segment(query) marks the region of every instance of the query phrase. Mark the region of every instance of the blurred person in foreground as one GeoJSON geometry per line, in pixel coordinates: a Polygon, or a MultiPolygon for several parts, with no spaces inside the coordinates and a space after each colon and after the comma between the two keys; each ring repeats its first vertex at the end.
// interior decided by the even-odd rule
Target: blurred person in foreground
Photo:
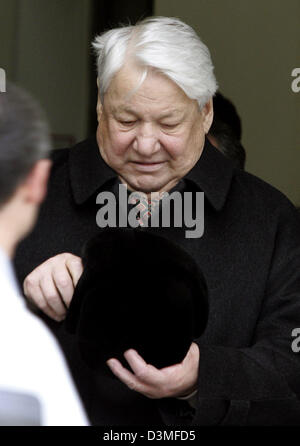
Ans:
{"type": "Polygon", "coordinates": [[[17,284],[11,262],[18,242],[31,231],[36,220],[39,207],[45,196],[51,162],[48,158],[50,147],[48,128],[43,114],[37,103],[21,89],[9,83],[5,93],[0,93],[0,304],[0,355],[1,359],[0,376],[0,425],[87,425],[87,420],[60,349],[52,335],[42,322],[27,309],[17,284]]]}
{"type": "MultiPolygon", "coordinates": [[[[286,197],[270,185],[238,168],[210,144],[207,137],[213,118],[212,99],[217,89],[210,53],[193,29],[178,19],[159,17],[146,19],[136,25],[113,29],[97,37],[94,42],[97,58],[99,93],[97,111],[99,124],[97,134],[69,149],[59,150],[52,154],[53,164],[47,197],[34,232],[20,246],[16,258],[19,280],[23,284],[26,297],[44,313],[43,318],[53,330],[62,345],[93,424],[166,425],[253,425],[300,424],[300,357],[292,351],[292,330],[300,325],[300,229],[298,212],[286,197]],[[82,245],[103,229],[96,218],[101,204],[97,200],[101,191],[107,193],[118,201],[123,200],[119,191],[122,184],[132,191],[149,195],[153,192],[176,192],[184,199],[186,191],[196,197],[204,193],[205,223],[204,232],[190,238],[186,237],[186,229],[190,227],[186,221],[179,225],[139,227],[138,231],[150,231],[177,243],[194,258],[206,278],[209,296],[209,317],[205,333],[193,341],[182,363],[161,369],[145,362],[140,353],[131,348],[123,354],[132,371],[125,369],[115,357],[107,361],[112,375],[105,377],[90,370],[80,357],[74,337],[66,332],[64,322],[78,279],[82,272],[81,257],[82,245]]],[[[155,265],[145,272],[145,287],[152,287],[155,293],[155,265]]],[[[133,261],[132,290],[140,296],[141,307],[146,312],[148,303],[143,301],[143,290],[134,288],[135,265],[133,261]]],[[[99,314],[99,324],[104,317],[115,325],[114,314],[99,314]]],[[[104,292],[98,299],[110,299],[104,292]]]]}

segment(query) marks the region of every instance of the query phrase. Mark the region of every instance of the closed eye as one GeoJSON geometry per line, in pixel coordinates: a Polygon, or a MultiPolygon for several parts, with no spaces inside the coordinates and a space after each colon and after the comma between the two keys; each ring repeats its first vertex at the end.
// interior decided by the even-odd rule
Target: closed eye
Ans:
{"type": "Polygon", "coordinates": [[[132,121],[119,121],[119,123],[126,126],[130,126],[136,123],[136,121],[134,120],[132,121]]]}
{"type": "Polygon", "coordinates": [[[176,128],[178,125],[178,123],[171,124],[167,124],[163,123],[161,125],[163,128],[170,129],[176,128]]]}

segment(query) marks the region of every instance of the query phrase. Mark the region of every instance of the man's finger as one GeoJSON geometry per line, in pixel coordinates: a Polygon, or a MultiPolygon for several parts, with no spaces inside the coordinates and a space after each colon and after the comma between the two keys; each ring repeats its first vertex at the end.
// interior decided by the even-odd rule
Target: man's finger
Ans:
{"type": "Polygon", "coordinates": [[[132,390],[139,392],[141,392],[145,390],[143,385],[141,384],[137,378],[137,377],[124,367],[122,365],[117,359],[113,358],[109,359],[106,363],[114,374],[117,377],[132,390]]]}
{"type": "Polygon", "coordinates": [[[40,287],[43,295],[47,303],[52,309],[58,317],[63,318],[66,314],[66,308],[62,300],[58,290],[54,284],[52,276],[46,275],[41,278],[40,283],[40,287]]]}
{"type": "Polygon", "coordinates": [[[66,307],[68,308],[72,299],[74,292],[74,286],[72,278],[69,273],[69,270],[64,267],[59,266],[55,266],[54,268],[53,266],[52,277],[53,281],[56,287],[60,294],[62,300],[66,307]]]}
{"type": "Polygon", "coordinates": [[[136,350],[132,349],[125,351],[124,356],[134,373],[139,380],[149,384],[157,384],[161,381],[162,377],[159,370],[150,364],[147,364],[144,359],[140,356],[136,350]]]}
{"type": "Polygon", "coordinates": [[[181,364],[185,367],[189,367],[189,366],[191,362],[193,363],[196,361],[194,360],[199,360],[200,355],[200,351],[198,345],[194,342],[193,341],[186,355],[181,364]]]}
{"type": "Polygon", "coordinates": [[[68,258],[66,262],[66,266],[72,278],[74,288],[75,288],[81,276],[83,271],[83,267],[82,262],[80,257],[76,257],[72,256],[72,258],[68,258]]]}
{"type": "Polygon", "coordinates": [[[40,287],[41,286],[39,286],[35,288],[34,300],[31,298],[29,298],[30,303],[31,302],[47,315],[49,317],[59,322],[60,321],[62,320],[62,317],[58,316],[54,310],[50,307],[45,298],[40,287]]]}

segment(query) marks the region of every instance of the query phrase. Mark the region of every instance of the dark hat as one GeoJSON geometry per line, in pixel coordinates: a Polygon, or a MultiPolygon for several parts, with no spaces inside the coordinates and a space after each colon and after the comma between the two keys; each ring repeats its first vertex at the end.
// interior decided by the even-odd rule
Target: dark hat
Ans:
{"type": "Polygon", "coordinates": [[[146,362],[160,368],[181,362],[185,356],[193,340],[201,335],[206,326],[208,315],[208,302],[207,289],[204,277],[193,258],[179,246],[164,238],[140,229],[108,228],[92,239],[85,246],[83,257],[84,271],[76,287],[66,320],[67,331],[75,333],[81,355],[86,363],[92,368],[103,368],[106,360],[112,357],[118,358],[124,365],[129,366],[122,355],[129,348],[136,349],[146,362]]]}

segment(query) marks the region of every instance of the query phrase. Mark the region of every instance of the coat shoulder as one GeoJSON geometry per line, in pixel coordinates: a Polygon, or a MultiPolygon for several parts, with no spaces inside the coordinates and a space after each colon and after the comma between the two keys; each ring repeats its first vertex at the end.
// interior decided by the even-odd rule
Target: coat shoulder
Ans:
{"type": "Polygon", "coordinates": [[[294,205],[287,196],[275,187],[265,181],[250,173],[243,171],[237,169],[234,176],[235,182],[241,194],[244,194],[248,201],[262,206],[266,210],[270,211],[275,209],[280,210],[289,210],[293,212],[297,211],[294,205]]]}
{"type": "Polygon", "coordinates": [[[91,144],[91,142],[92,138],[90,138],[77,143],[73,146],[65,148],[57,149],[53,149],[50,153],[50,158],[53,164],[52,169],[52,175],[59,168],[68,165],[70,160],[70,155],[75,152],[80,152],[85,150],[87,146],[91,144]]]}

